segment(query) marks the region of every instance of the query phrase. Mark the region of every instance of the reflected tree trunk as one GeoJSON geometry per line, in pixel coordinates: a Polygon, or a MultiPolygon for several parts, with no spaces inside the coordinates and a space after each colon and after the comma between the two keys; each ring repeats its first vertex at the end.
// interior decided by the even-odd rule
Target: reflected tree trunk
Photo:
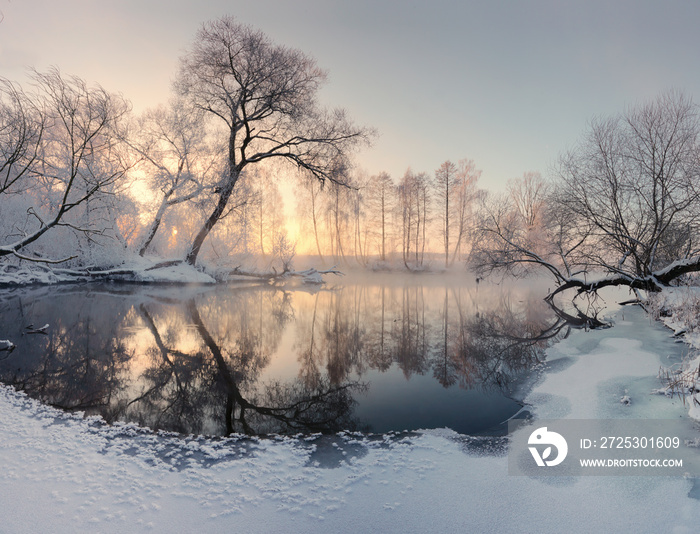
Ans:
{"type": "MultiPolygon", "coordinates": [[[[205,343],[209,350],[215,361],[220,375],[223,380],[226,387],[227,399],[225,414],[226,422],[227,435],[229,435],[234,431],[233,422],[236,404],[240,405],[242,413],[249,403],[244,399],[221,352],[219,347],[205,326],[201,318],[194,299],[187,301],[187,309],[191,319],[196,328],[198,333],[205,343]]],[[[245,419],[241,417],[241,422],[246,433],[251,433],[250,428],[248,428],[245,419]]]]}

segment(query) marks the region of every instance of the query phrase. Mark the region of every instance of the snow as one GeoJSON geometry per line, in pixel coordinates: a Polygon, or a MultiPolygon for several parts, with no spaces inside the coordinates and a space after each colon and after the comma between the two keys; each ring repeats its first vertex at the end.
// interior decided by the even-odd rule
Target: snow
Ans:
{"type": "Polygon", "coordinates": [[[212,284],[216,282],[213,277],[180,260],[165,261],[155,258],[133,256],[118,266],[106,269],[65,269],[45,266],[38,264],[18,267],[13,265],[5,265],[0,271],[0,286],[19,286],[37,284],[49,285],[54,284],[98,280],[130,281],[144,283],[175,283],[212,284]]]}
{"type": "Polygon", "coordinates": [[[290,271],[277,275],[273,272],[263,273],[241,271],[241,274],[232,274],[231,269],[224,269],[213,266],[203,269],[196,268],[179,259],[165,261],[157,257],[148,257],[132,256],[117,266],[106,268],[76,269],[64,269],[36,264],[21,266],[7,264],[0,267],[0,287],[7,286],[44,285],[101,280],[123,281],[143,283],[198,284],[213,284],[218,282],[249,281],[257,278],[266,282],[274,278],[277,283],[284,283],[292,280],[309,285],[320,285],[325,283],[324,275],[344,275],[334,267],[320,271],[312,267],[302,271],[290,271]]]}
{"type": "Polygon", "coordinates": [[[674,331],[674,337],[680,338],[694,349],[680,366],[672,367],[665,370],[674,380],[676,384],[672,391],[667,392],[684,395],[689,417],[700,422],[700,287],[692,286],[670,287],[661,293],[650,297],[650,307],[653,313],[669,328],[674,331]]]}
{"type": "MultiPolygon", "coordinates": [[[[469,438],[445,429],[371,436],[355,434],[268,439],[235,438],[212,440],[151,433],[131,425],[105,426],[99,419],[63,414],[5,386],[0,387],[0,532],[17,533],[50,532],[397,532],[696,532],[700,515],[700,487],[693,479],[656,477],[573,477],[569,478],[508,476],[504,438],[469,438]]],[[[660,340],[668,335],[661,326],[651,324],[640,311],[622,310],[613,317],[615,328],[593,333],[577,331],[549,350],[547,368],[525,398],[537,418],[677,418],[685,412],[681,404],[663,396],[649,394],[665,349],[660,340]],[[627,406],[619,401],[626,395],[635,400],[627,406]]],[[[678,424],[690,424],[685,417],[678,424]]]]}

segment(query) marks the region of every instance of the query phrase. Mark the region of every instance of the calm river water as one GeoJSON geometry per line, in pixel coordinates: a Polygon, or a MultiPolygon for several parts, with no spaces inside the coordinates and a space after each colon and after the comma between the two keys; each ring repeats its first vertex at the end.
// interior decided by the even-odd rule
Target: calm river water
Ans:
{"type": "Polygon", "coordinates": [[[0,292],[0,338],[12,340],[17,349],[0,353],[0,379],[55,407],[102,415],[107,422],[130,421],[153,428],[193,434],[332,432],[340,430],[379,432],[448,427],[465,434],[488,433],[522,407],[512,396],[513,389],[543,358],[544,348],[565,331],[542,299],[544,290],[529,283],[509,287],[475,282],[467,277],[377,275],[320,289],[304,287],[282,289],[269,286],[143,286],[116,284],[44,287],[0,292]]]}

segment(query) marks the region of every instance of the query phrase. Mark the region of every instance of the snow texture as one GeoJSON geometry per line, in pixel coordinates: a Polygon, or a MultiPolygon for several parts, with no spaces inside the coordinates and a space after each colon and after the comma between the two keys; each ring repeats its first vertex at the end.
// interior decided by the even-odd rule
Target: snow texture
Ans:
{"type": "MultiPolygon", "coordinates": [[[[151,433],[132,425],[107,426],[98,419],[65,414],[0,385],[0,533],[67,532],[342,532],[696,532],[700,515],[700,490],[692,478],[624,477],[533,478],[508,475],[505,438],[470,438],[445,429],[413,433],[397,433],[376,437],[348,433],[268,439],[233,438],[212,440],[151,433]]],[[[651,350],[665,334],[660,326],[651,326],[642,314],[619,311],[614,328],[596,334],[577,331],[549,350],[547,368],[526,398],[537,418],[601,418],[676,417],[684,410],[665,396],[650,395],[649,376],[656,377],[661,354],[651,350]],[[628,406],[619,403],[623,393],[636,400],[628,406]]],[[[691,424],[685,417],[678,424],[691,424]]]]}
{"type": "Polygon", "coordinates": [[[344,274],[335,268],[319,271],[314,268],[301,271],[290,271],[277,275],[271,272],[267,275],[258,273],[240,274],[232,274],[230,270],[211,269],[211,274],[198,269],[180,260],[163,261],[155,257],[144,257],[134,256],[115,267],[106,269],[63,269],[36,264],[28,266],[7,265],[0,267],[0,286],[50,285],[60,283],[69,283],[89,281],[122,281],[144,283],[201,284],[213,284],[217,282],[250,281],[255,278],[274,280],[279,284],[294,280],[302,284],[321,285],[325,283],[324,275],[335,275],[340,276],[344,274]]]}
{"type": "Polygon", "coordinates": [[[211,284],[215,283],[214,278],[181,261],[160,261],[156,258],[143,258],[135,256],[116,267],[107,269],[87,269],[79,270],[71,269],[51,268],[37,264],[29,266],[18,267],[13,265],[5,265],[0,271],[0,286],[19,286],[39,284],[46,285],[97,280],[128,281],[146,283],[178,283],[211,284]]]}
{"type": "Polygon", "coordinates": [[[672,330],[674,337],[680,338],[693,348],[681,365],[667,369],[667,374],[675,377],[676,385],[675,390],[666,393],[680,393],[684,398],[684,403],[688,408],[688,415],[695,420],[700,422],[700,287],[693,286],[672,287],[657,295],[653,295],[650,299],[650,306],[656,313],[666,326],[672,330]]]}

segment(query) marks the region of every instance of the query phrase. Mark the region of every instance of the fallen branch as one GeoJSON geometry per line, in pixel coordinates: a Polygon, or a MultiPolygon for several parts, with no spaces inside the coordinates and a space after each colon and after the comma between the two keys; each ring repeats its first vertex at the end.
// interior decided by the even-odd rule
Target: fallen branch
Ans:
{"type": "Polygon", "coordinates": [[[48,323],[43,326],[35,329],[33,324],[26,327],[26,332],[24,333],[28,335],[35,334],[39,334],[48,335],[47,331],[45,331],[49,328],[49,324],[48,323]]]}
{"type": "Polygon", "coordinates": [[[74,255],[60,260],[45,259],[34,257],[25,256],[14,250],[12,253],[14,256],[22,260],[27,261],[38,263],[55,264],[65,263],[66,262],[76,258],[77,256],[74,255]]]}
{"type": "Polygon", "coordinates": [[[670,285],[670,282],[681,275],[700,270],[700,258],[690,262],[677,262],[668,267],[643,277],[627,275],[616,275],[592,281],[587,281],[579,279],[567,279],[544,299],[551,301],[557,294],[570,289],[576,289],[577,294],[588,293],[594,293],[605,287],[625,286],[635,290],[642,290],[655,293],[670,285]]]}
{"type": "Polygon", "coordinates": [[[167,261],[158,263],[152,266],[145,269],[145,271],[150,271],[158,269],[163,268],[169,267],[182,264],[184,260],[170,260],[172,261],[167,261]]]}
{"type": "Polygon", "coordinates": [[[241,276],[254,278],[270,282],[270,283],[294,277],[298,277],[302,278],[304,283],[315,284],[323,284],[324,282],[322,275],[333,274],[339,276],[344,276],[344,273],[340,271],[334,266],[329,269],[319,271],[318,269],[312,268],[302,271],[292,271],[286,270],[279,273],[273,268],[272,272],[265,272],[261,273],[241,270],[240,265],[227,273],[228,276],[241,276]]]}

